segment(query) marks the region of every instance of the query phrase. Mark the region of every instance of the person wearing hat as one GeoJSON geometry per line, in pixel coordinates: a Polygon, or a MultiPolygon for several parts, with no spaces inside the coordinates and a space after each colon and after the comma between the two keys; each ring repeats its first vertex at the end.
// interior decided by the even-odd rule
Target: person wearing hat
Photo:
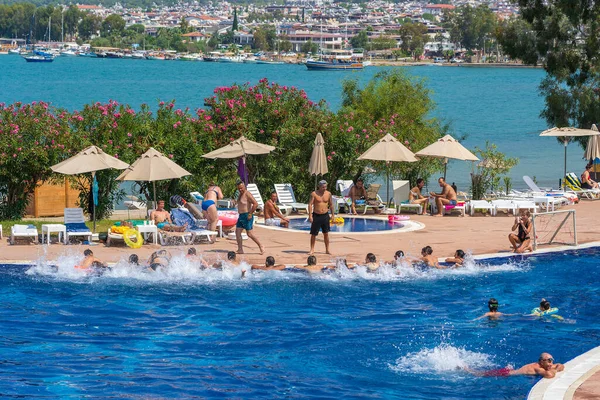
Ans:
{"type": "Polygon", "coordinates": [[[314,255],[314,249],[317,235],[321,230],[323,233],[325,246],[327,254],[330,254],[329,241],[330,222],[334,217],[334,210],[331,191],[330,193],[327,189],[327,183],[325,180],[321,180],[318,184],[318,188],[311,193],[310,199],[308,205],[309,220],[311,223],[310,236],[310,255],[314,255]]]}

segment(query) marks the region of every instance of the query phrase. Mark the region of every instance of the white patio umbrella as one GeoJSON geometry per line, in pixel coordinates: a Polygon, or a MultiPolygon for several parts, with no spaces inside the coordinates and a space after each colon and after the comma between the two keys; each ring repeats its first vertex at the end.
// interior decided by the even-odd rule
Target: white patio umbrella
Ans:
{"type": "Polygon", "coordinates": [[[241,136],[240,138],[218,149],[203,155],[202,157],[212,159],[222,159],[241,158],[243,165],[244,177],[240,177],[247,183],[246,160],[247,155],[256,155],[267,154],[276,149],[274,146],[263,144],[249,140],[245,136],[241,136]]]}
{"type": "Polygon", "coordinates": [[[567,147],[569,143],[571,137],[576,137],[595,136],[600,134],[597,130],[587,129],[583,129],[571,127],[565,127],[561,128],[556,127],[543,131],[539,136],[548,137],[560,137],[564,144],[564,171],[562,179],[564,183],[564,177],[566,176],[567,164],[567,147]]]}
{"type": "Polygon", "coordinates": [[[311,175],[315,175],[315,186],[316,188],[317,179],[318,175],[323,175],[328,172],[327,159],[324,146],[324,141],[321,133],[317,133],[317,135],[314,142],[314,146],[309,164],[309,172],[311,175]]]}
{"type": "Polygon", "coordinates": [[[471,152],[463,146],[455,139],[451,135],[446,135],[435,142],[424,148],[415,154],[419,157],[431,157],[444,159],[444,180],[446,177],[448,159],[454,159],[466,161],[479,161],[479,159],[471,152]]]}
{"type": "Polygon", "coordinates": [[[92,173],[92,208],[93,230],[95,232],[96,226],[95,211],[97,199],[97,185],[95,177],[95,173],[100,170],[109,169],[117,169],[121,170],[127,168],[129,164],[107,154],[99,148],[95,146],[89,146],[74,156],[51,167],[51,169],[55,172],[67,175],[75,175],[88,173],[92,173]]]}
{"type": "MultiPolygon", "coordinates": [[[[584,155],[584,159],[596,163],[600,163],[600,141],[598,135],[594,135],[589,138],[584,155]]],[[[594,131],[599,132],[595,124],[594,123],[591,128],[594,131]]]]}
{"type": "Polygon", "coordinates": [[[154,205],[156,208],[156,187],[155,182],[162,180],[178,179],[182,177],[192,175],[190,173],[152,147],[147,151],[119,176],[116,180],[127,181],[144,181],[153,183],[154,205]]]}
{"type": "MultiPolygon", "coordinates": [[[[372,160],[390,162],[416,162],[418,160],[413,153],[394,137],[388,133],[381,139],[367,150],[362,155],[358,157],[358,160],[372,160]]],[[[387,188],[386,197],[386,203],[389,199],[389,170],[387,170],[386,184],[387,188]]]]}

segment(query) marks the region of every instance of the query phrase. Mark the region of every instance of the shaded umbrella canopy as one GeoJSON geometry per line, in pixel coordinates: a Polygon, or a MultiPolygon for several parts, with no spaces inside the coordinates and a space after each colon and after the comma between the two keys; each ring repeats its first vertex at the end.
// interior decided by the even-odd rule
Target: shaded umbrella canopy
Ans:
{"type": "Polygon", "coordinates": [[[129,181],[147,181],[152,182],[162,180],[177,179],[191,174],[158,151],[151,147],[116,179],[118,180],[129,181]]]}
{"type": "Polygon", "coordinates": [[[455,139],[451,135],[447,135],[433,143],[416,153],[415,154],[420,157],[425,156],[437,158],[444,158],[461,160],[466,161],[479,161],[479,159],[471,152],[463,146],[455,139]]]}
{"type": "Polygon", "coordinates": [[[358,157],[358,160],[370,160],[396,162],[414,162],[418,161],[414,154],[394,137],[388,133],[381,139],[367,150],[362,155],[358,157]]]}
{"type": "MultiPolygon", "coordinates": [[[[584,159],[591,161],[595,163],[600,163],[600,140],[598,139],[598,135],[594,135],[589,138],[584,155],[584,159]]],[[[591,129],[597,132],[598,130],[595,124],[593,124],[591,129]]]]}
{"type": "Polygon", "coordinates": [[[328,172],[327,159],[324,146],[324,141],[321,133],[317,133],[317,135],[314,142],[314,146],[309,164],[309,173],[312,175],[323,175],[328,172]]]}
{"type": "Polygon", "coordinates": [[[241,137],[228,144],[223,147],[203,155],[204,158],[217,159],[223,159],[244,157],[250,155],[268,154],[276,148],[276,147],[255,142],[248,139],[244,136],[241,137]]]}
{"type": "Polygon", "coordinates": [[[74,156],[51,167],[51,169],[55,172],[67,175],[74,175],[88,173],[106,169],[125,169],[130,165],[116,158],[105,153],[99,148],[95,146],[89,146],[74,156]]]}

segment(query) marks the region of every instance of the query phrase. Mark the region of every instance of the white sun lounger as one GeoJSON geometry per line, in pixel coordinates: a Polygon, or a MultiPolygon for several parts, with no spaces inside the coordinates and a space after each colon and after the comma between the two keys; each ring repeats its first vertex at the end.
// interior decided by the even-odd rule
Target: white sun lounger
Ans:
{"type": "Polygon", "coordinates": [[[36,227],[32,225],[13,225],[11,228],[10,245],[14,245],[16,239],[30,239],[33,243],[37,243],[38,237],[38,232],[36,227]]]}
{"type": "Polygon", "coordinates": [[[287,183],[285,184],[276,184],[274,185],[278,198],[279,203],[285,206],[289,206],[293,209],[297,211],[304,209],[308,214],[308,204],[304,203],[300,203],[296,201],[295,195],[291,184],[287,183]]]}
{"type": "Polygon", "coordinates": [[[508,212],[512,211],[513,215],[516,215],[517,206],[510,200],[492,200],[491,202],[495,209],[495,216],[499,210],[504,210],[508,212]]]}
{"type": "Polygon", "coordinates": [[[84,214],[82,208],[64,208],[64,223],[66,226],[65,244],[69,243],[71,237],[81,237],[86,238],[90,243],[92,240],[92,232],[88,229],[86,230],[84,214]]]}
{"type": "Polygon", "coordinates": [[[497,215],[496,214],[496,208],[493,204],[488,201],[484,200],[472,200],[468,202],[468,203],[470,214],[472,217],[474,214],[476,209],[483,210],[489,210],[491,216],[497,215]]]}
{"type": "MultiPolygon", "coordinates": [[[[264,202],[257,185],[253,183],[249,183],[247,186],[247,190],[250,192],[257,202],[259,210],[264,213],[264,202]]],[[[291,214],[292,210],[292,206],[280,205],[278,207],[283,214],[287,216],[291,214]]]]}

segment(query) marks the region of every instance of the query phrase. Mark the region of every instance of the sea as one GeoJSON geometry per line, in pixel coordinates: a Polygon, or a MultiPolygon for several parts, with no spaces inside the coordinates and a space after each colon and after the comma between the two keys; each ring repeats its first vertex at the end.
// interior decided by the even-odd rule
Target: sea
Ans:
{"type": "MultiPolygon", "coordinates": [[[[488,140],[508,156],[519,158],[519,164],[511,170],[512,187],[518,189],[526,188],[522,176],[529,175],[542,187],[558,187],[563,171],[564,147],[554,138],[543,138],[538,135],[549,126],[539,116],[545,102],[537,89],[546,72],[536,68],[415,66],[407,67],[368,67],[361,71],[308,71],[304,65],[268,65],[120,59],[95,59],[79,57],[61,57],[50,63],[28,63],[18,55],[0,56],[0,101],[4,102],[44,100],[71,110],[81,109],[84,104],[98,101],[105,102],[111,99],[137,107],[145,102],[155,109],[160,100],[175,100],[178,107],[203,108],[204,99],[212,94],[215,87],[249,82],[254,83],[265,77],[271,81],[304,89],[314,102],[324,98],[331,109],[336,110],[341,106],[341,85],[346,78],[366,82],[385,68],[401,68],[413,77],[425,79],[436,105],[433,115],[450,125],[450,133],[470,149],[483,148],[488,140]]],[[[460,190],[468,191],[474,163],[451,160],[448,165],[447,180],[456,184],[460,190]]],[[[568,146],[567,170],[578,174],[584,169],[583,149],[577,143],[568,146]]],[[[429,189],[437,189],[434,175],[429,183],[429,189]]]]}

